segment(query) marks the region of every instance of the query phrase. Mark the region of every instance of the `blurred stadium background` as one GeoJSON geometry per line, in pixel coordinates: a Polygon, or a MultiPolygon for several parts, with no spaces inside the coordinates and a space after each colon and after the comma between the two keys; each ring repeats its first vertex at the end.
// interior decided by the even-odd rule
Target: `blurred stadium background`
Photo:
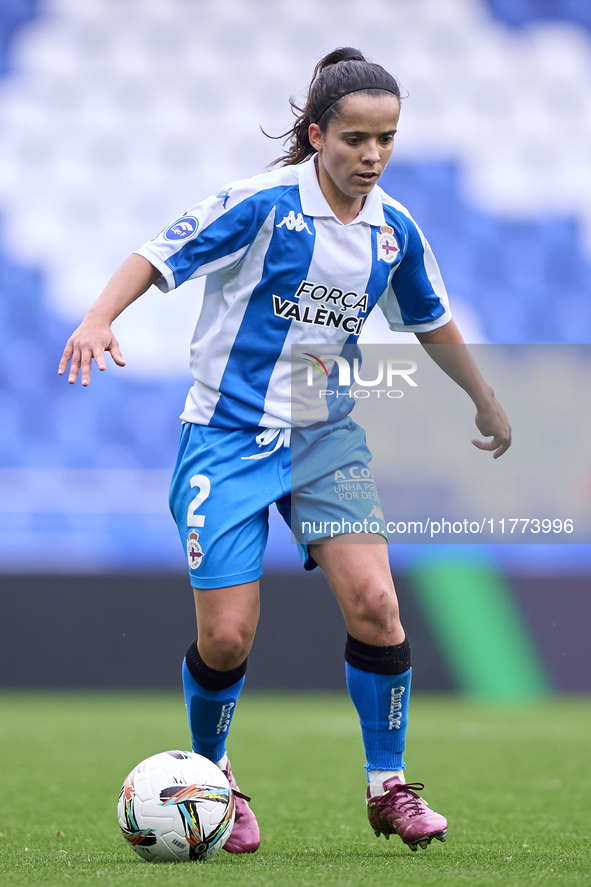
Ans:
{"type": "MultiPolygon", "coordinates": [[[[336,45],[355,45],[396,74],[407,93],[393,160],[381,184],[410,209],[433,245],[459,321],[469,342],[588,344],[591,333],[591,5],[585,0],[244,0],[1,0],[0,22],[0,685],[4,687],[176,687],[180,659],[193,634],[192,604],[182,548],[167,509],[167,490],[189,377],[188,346],[202,296],[199,282],[167,297],[152,291],[116,324],[127,368],[112,366],[86,390],[71,388],[55,372],[65,341],[114,269],[127,255],[197,201],[234,179],[260,171],[281,152],[260,130],[280,135],[290,124],[288,96],[304,91],[316,60],[336,45]]],[[[392,564],[415,654],[417,688],[461,691],[482,697],[522,700],[552,692],[591,692],[588,648],[590,545],[458,547],[392,546],[392,564]]],[[[334,602],[320,577],[304,575],[287,532],[273,513],[263,589],[263,618],[250,672],[250,687],[342,688],[342,635],[334,602]]]]}

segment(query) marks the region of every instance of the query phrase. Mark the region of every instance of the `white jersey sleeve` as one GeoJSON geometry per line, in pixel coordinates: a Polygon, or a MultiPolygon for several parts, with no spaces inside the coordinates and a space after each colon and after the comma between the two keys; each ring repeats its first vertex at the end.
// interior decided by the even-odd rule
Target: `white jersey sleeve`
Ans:
{"type": "Polygon", "coordinates": [[[388,286],[378,303],[391,329],[400,332],[426,332],[444,325],[451,319],[448,296],[437,263],[430,246],[419,227],[404,207],[390,198],[389,205],[384,203],[384,216],[394,227],[398,237],[402,239],[401,260],[395,264],[388,286]]]}
{"type": "Polygon", "coordinates": [[[189,209],[184,215],[136,251],[160,271],[161,276],[155,283],[162,292],[168,292],[187,280],[232,268],[240,262],[254,241],[259,230],[279,198],[292,183],[285,183],[285,175],[266,174],[232,184],[189,209]]]}

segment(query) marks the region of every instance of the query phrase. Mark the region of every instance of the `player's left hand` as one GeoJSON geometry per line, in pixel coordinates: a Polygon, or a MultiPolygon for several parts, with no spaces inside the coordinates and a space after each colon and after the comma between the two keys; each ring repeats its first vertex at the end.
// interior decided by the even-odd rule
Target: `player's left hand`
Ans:
{"type": "Polygon", "coordinates": [[[511,428],[506,415],[500,404],[493,395],[490,400],[478,408],[475,419],[476,424],[480,432],[486,437],[492,437],[492,440],[485,441],[478,439],[473,439],[472,444],[482,450],[492,451],[494,460],[502,455],[511,445],[511,428]]]}

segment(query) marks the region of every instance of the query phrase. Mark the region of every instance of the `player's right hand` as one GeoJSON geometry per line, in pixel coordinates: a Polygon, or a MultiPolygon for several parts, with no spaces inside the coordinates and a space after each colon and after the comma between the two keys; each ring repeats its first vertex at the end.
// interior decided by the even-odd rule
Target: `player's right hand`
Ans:
{"type": "Polygon", "coordinates": [[[81,370],[81,385],[86,386],[90,383],[92,363],[93,359],[100,371],[106,370],[105,351],[109,351],[114,362],[120,366],[126,366],[117,341],[109,326],[95,323],[87,317],[68,340],[59,365],[58,372],[62,376],[71,360],[68,382],[73,385],[76,381],[81,370]]]}

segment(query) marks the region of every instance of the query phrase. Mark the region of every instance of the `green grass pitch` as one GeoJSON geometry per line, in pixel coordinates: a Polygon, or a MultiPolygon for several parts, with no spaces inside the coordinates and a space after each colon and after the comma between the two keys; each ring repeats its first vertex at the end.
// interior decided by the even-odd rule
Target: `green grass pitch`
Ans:
{"type": "Polygon", "coordinates": [[[114,813],[120,786],[127,772],[142,759],[161,750],[188,747],[188,733],[181,694],[126,694],[6,693],[0,696],[0,747],[2,772],[0,798],[0,884],[5,885],[225,885],[327,885],[429,887],[471,885],[566,885],[591,884],[589,729],[591,725],[591,699],[557,699],[530,707],[486,707],[449,697],[413,697],[407,757],[408,781],[425,781],[424,798],[449,819],[448,841],[413,853],[396,837],[376,839],[365,818],[362,746],[355,713],[345,694],[251,694],[245,693],[239,703],[230,741],[232,763],[242,789],[252,796],[264,840],[258,854],[237,857],[222,851],[210,863],[152,864],[144,862],[123,842],[114,813]]]}

